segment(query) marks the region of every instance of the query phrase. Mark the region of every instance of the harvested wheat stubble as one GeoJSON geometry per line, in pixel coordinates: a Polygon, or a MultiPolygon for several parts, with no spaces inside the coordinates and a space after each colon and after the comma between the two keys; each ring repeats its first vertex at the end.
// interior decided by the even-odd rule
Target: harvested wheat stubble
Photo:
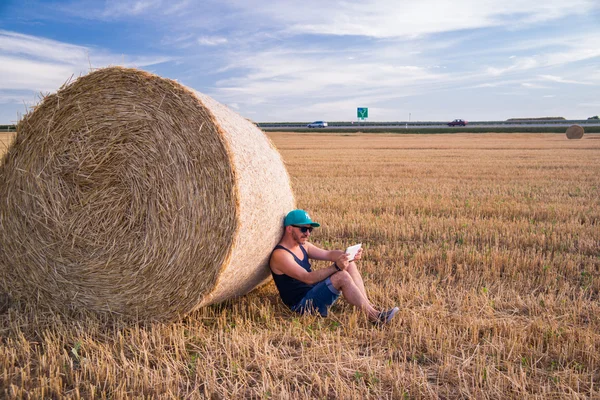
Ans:
{"type": "Polygon", "coordinates": [[[48,96],[18,124],[16,139],[3,159],[0,174],[0,277],[5,290],[13,297],[34,300],[53,309],[82,308],[101,313],[117,313],[129,318],[174,319],[202,306],[219,302],[248,292],[269,277],[267,263],[270,252],[281,236],[283,215],[295,206],[288,175],[278,151],[260,129],[218,102],[172,81],[139,70],[111,67],[92,72],[48,96]]]}
{"type": "Polygon", "coordinates": [[[584,128],[579,125],[574,124],[576,125],[572,125],[566,130],[566,135],[568,139],[580,139],[583,137],[584,133],[584,128]]]}

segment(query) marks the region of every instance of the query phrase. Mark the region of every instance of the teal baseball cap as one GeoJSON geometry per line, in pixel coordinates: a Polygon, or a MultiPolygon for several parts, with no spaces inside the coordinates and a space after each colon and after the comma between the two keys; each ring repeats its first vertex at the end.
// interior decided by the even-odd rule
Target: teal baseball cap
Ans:
{"type": "Polygon", "coordinates": [[[314,227],[319,227],[320,224],[312,221],[308,213],[305,210],[297,209],[289,212],[286,216],[284,220],[284,226],[299,225],[310,225],[314,227]]]}

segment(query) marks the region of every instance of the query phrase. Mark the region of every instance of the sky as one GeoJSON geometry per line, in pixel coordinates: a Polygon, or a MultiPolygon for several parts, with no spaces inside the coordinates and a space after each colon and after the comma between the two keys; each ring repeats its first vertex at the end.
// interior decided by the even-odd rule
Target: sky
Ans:
{"type": "Polygon", "coordinates": [[[274,2],[259,0],[194,1],[190,0],[0,0],[0,124],[13,124],[45,95],[55,92],[66,82],[97,68],[117,65],[141,69],[173,80],[208,95],[247,118],[259,122],[356,121],[358,107],[368,107],[369,121],[443,121],[460,118],[472,121],[496,121],[511,118],[557,117],[584,119],[600,113],[600,1],[596,0],[360,0],[281,0],[274,2]]]}

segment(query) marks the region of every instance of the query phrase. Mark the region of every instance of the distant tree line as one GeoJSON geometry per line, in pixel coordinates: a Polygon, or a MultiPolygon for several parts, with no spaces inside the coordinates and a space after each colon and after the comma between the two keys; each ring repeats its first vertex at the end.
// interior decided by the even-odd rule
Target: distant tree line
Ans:
{"type": "Polygon", "coordinates": [[[535,118],[511,118],[506,120],[512,122],[523,121],[539,121],[558,120],[567,120],[563,117],[539,117],[535,118]]]}
{"type": "Polygon", "coordinates": [[[16,130],[16,126],[14,125],[0,125],[0,132],[15,132],[16,130]]]}

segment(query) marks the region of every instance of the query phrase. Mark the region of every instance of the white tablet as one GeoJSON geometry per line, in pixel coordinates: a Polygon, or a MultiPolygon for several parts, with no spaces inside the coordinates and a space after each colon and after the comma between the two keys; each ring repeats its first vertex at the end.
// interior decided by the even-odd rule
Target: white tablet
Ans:
{"type": "Polygon", "coordinates": [[[354,245],[347,248],[345,253],[348,255],[348,259],[349,261],[353,261],[357,253],[361,247],[363,243],[359,243],[359,244],[354,245]]]}

